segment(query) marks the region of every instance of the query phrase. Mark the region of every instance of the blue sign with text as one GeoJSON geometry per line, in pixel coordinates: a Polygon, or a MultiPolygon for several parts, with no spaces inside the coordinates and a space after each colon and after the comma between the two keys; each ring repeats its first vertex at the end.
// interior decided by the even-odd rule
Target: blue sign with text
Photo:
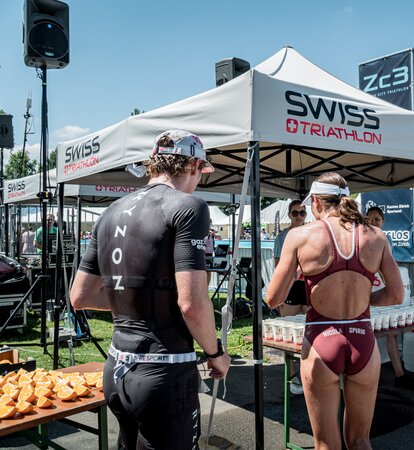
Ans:
{"type": "Polygon", "coordinates": [[[394,259],[399,262],[414,262],[413,239],[413,191],[410,189],[399,189],[397,190],[389,190],[380,192],[362,193],[361,198],[362,213],[365,214],[370,207],[375,206],[380,207],[384,214],[384,223],[383,230],[392,244],[394,259]]]}

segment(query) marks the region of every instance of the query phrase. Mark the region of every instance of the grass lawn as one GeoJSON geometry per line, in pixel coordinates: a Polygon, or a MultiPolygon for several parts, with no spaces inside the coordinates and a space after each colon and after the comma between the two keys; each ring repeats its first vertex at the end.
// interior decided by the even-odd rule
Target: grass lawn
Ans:
{"type": "MultiPolygon", "coordinates": [[[[0,338],[0,342],[15,348],[19,348],[21,357],[25,359],[29,356],[37,360],[37,367],[43,367],[48,370],[53,368],[53,344],[48,346],[46,353],[38,346],[19,346],[19,343],[31,343],[35,344],[40,342],[40,317],[35,314],[28,313],[27,319],[28,325],[24,330],[23,335],[14,330],[6,331],[0,338]]],[[[228,336],[228,351],[231,356],[246,357],[251,355],[252,345],[244,342],[244,336],[252,334],[252,317],[242,318],[233,320],[233,326],[228,336]]],[[[96,312],[89,321],[91,332],[105,352],[107,351],[111,341],[112,335],[112,325],[111,314],[108,312],[96,312]]],[[[90,340],[77,341],[74,350],[74,359],[76,365],[92,361],[104,361],[104,359],[94,344],[90,340]]],[[[59,352],[59,363],[61,367],[65,367],[70,366],[70,354],[66,344],[61,344],[59,352]]],[[[220,329],[221,325],[221,316],[216,313],[217,328],[220,329]]],[[[53,328],[53,323],[48,321],[47,328],[53,328]]],[[[215,301],[214,306],[216,310],[221,308],[215,301]]],[[[220,330],[216,334],[220,336],[220,330]]]]}

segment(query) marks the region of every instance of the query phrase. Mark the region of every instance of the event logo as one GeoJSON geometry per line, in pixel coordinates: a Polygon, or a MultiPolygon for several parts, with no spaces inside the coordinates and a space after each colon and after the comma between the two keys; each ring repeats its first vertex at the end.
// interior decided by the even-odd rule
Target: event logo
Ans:
{"type": "Polygon", "coordinates": [[[12,182],[8,184],[8,192],[9,194],[14,192],[21,191],[25,189],[25,181],[23,180],[20,181],[12,182]]]}
{"type": "Polygon", "coordinates": [[[314,97],[311,99],[308,95],[293,91],[286,91],[285,98],[290,105],[298,109],[287,109],[288,114],[296,116],[305,117],[310,115],[317,120],[322,116],[323,119],[327,118],[329,122],[340,119],[339,122],[343,125],[355,127],[362,127],[368,129],[379,129],[380,123],[380,119],[376,115],[376,111],[372,109],[366,108],[361,109],[357,106],[336,101],[326,100],[322,98],[314,97]]]}
{"type": "Polygon", "coordinates": [[[191,245],[197,247],[197,249],[203,250],[205,251],[208,238],[208,236],[207,236],[203,239],[191,239],[191,245]]]}
{"type": "Polygon", "coordinates": [[[74,172],[97,165],[99,161],[98,157],[94,155],[100,151],[99,135],[93,138],[86,141],[75,146],[68,147],[65,151],[65,157],[64,174],[66,175],[69,173],[74,172]]]}
{"type": "Polygon", "coordinates": [[[369,75],[363,77],[363,80],[368,82],[364,88],[364,92],[370,93],[374,92],[380,89],[392,88],[399,85],[403,84],[408,83],[409,79],[409,66],[402,66],[392,69],[391,73],[380,76],[379,77],[377,73],[369,75]]]}
{"type": "Polygon", "coordinates": [[[375,109],[365,108],[361,108],[356,105],[346,103],[335,100],[329,100],[315,96],[311,96],[290,90],[285,92],[285,98],[289,105],[287,111],[290,116],[296,116],[286,118],[285,131],[292,134],[300,134],[326,138],[344,141],[348,141],[382,145],[382,134],[369,130],[378,130],[380,127],[380,119],[377,115],[375,109]],[[297,119],[299,117],[307,118],[305,120],[297,119]],[[332,122],[332,126],[328,125],[332,122]]]}
{"type": "Polygon", "coordinates": [[[99,136],[96,136],[92,139],[90,139],[85,142],[75,145],[77,146],[72,146],[68,147],[65,151],[65,163],[74,162],[88,157],[99,152],[100,150],[100,143],[98,142],[99,136]]]}

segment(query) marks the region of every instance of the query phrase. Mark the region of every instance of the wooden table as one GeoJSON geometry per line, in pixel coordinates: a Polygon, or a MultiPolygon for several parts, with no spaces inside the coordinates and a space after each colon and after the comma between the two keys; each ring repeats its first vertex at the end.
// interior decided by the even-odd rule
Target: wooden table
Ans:
{"type": "MultiPolygon", "coordinates": [[[[297,344],[289,343],[278,341],[264,339],[262,340],[263,346],[281,350],[284,354],[284,448],[296,450],[303,450],[302,448],[290,442],[290,385],[297,372],[293,374],[290,373],[290,361],[292,361],[296,358],[299,359],[301,354],[302,346],[297,344]]],[[[414,330],[414,325],[410,325],[402,328],[392,329],[375,332],[373,333],[377,339],[388,335],[399,335],[414,330]]],[[[338,418],[340,425],[342,422],[343,415],[342,413],[343,409],[342,402],[338,414],[338,418]]],[[[248,342],[253,342],[253,336],[246,336],[245,339],[248,342]]],[[[341,389],[342,387],[342,379],[341,381],[341,389]]]]}
{"type": "MultiPolygon", "coordinates": [[[[0,420],[0,437],[19,432],[23,434],[39,448],[46,448],[51,447],[60,450],[64,448],[50,440],[48,436],[47,425],[52,422],[57,420],[88,432],[98,435],[99,439],[99,450],[108,450],[107,414],[106,403],[103,393],[96,388],[92,388],[92,392],[93,396],[78,398],[73,401],[64,402],[55,395],[52,396],[53,403],[52,407],[45,409],[36,408],[31,413],[14,418],[0,420]],[[69,419],[67,417],[86,411],[98,412],[98,428],[96,429],[69,419]]],[[[65,373],[76,372],[82,373],[103,370],[103,363],[93,362],[61,369],[65,373]]]]}

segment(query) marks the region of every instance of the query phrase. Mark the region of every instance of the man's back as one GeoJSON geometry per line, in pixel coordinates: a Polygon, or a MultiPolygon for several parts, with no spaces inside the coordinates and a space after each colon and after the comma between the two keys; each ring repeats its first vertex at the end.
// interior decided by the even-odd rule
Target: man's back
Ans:
{"type": "MultiPolygon", "coordinates": [[[[160,184],[148,186],[115,202],[100,219],[96,226],[91,244],[97,246],[97,258],[99,265],[99,272],[102,277],[113,315],[115,329],[142,332],[155,335],[166,349],[172,352],[184,352],[192,350],[192,339],[185,325],[177,303],[177,295],[175,277],[175,272],[189,270],[203,270],[205,266],[204,252],[205,236],[200,236],[200,230],[205,230],[208,225],[208,209],[205,202],[195,197],[160,184]]],[[[128,347],[127,351],[137,351],[128,347]]]]}

